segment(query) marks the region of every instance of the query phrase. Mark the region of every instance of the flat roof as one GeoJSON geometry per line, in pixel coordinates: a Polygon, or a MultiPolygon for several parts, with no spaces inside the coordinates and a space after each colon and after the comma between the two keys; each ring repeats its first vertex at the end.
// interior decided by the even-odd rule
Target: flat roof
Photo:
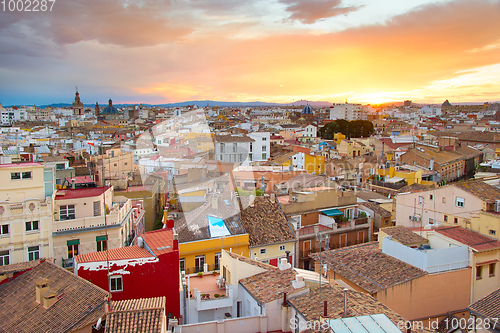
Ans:
{"type": "Polygon", "coordinates": [[[55,200],[60,200],[80,198],[91,197],[95,197],[101,195],[110,189],[110,186],[103,187],[96,187],[76,189],[61,189],[56,192],[55,200]]]}

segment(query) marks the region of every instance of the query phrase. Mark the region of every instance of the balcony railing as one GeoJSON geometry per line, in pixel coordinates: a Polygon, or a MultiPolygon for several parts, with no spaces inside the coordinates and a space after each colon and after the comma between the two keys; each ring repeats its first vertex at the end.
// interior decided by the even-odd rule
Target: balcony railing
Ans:
{"type": "Polygon", "coordinates": [[[355,219],[355,225],[360,225],[369,223],[368,222],[368,218],[366,217],[364,218],[359,218],[355,219]]]}
{"type": "Polygon", "coordinates": [[[62,258],[62,267],[65,268],[69,268],[73,267],[73,258],[66,259],[62,258]]]}
{"type": "Polygon", "coordinates": [[[184,268],[186,274],[195,274],[200,272],[204,272],[204,270],[203,266],[199,267],[196,267],[184,268]]]}

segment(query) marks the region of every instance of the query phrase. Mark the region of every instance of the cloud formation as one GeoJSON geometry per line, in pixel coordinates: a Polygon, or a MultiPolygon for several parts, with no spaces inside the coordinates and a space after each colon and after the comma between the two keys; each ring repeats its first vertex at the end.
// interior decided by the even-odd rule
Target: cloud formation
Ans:
{"type": "Polygon", "coordinates": [[[312,24],[319,20],[340,15],[345,15],[351,12],[358,10],[361,6],[341,6],[342,0],[282,0],[278,1],[288,6],[285,10],[291,13],[290,19],[298,20],[306,24],[312,24]]]}

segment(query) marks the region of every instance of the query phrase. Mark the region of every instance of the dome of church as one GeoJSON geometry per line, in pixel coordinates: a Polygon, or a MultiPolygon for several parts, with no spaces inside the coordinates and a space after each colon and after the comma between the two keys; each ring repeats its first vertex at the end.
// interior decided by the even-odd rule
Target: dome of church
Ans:
{"type": "Polygon", "coordinates": [[[103,110],[100,114],[104,115],[115,114],[119,114],[121,113],[117,108],[112,105],[112,101],[113,100],[109,99],[109,103],[107,107],[103,109],[103,110]]]}
{"type": "Polygon", "coordinates": [[[313,114],[313,111],[311,106],[308,105],[304,107],[302,111],[302,114],[313,114]]]}

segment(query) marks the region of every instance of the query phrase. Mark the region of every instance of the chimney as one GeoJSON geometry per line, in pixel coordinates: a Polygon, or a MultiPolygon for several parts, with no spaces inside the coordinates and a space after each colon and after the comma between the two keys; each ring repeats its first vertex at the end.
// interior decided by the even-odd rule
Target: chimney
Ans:
{"type": "Polygon", "coordinates": [[[285,270],[291,268],[291,264],[288,263],[286,258],[280,258],[279,264],[278,266],[280,270],[285,270]]]}
{"type": "Polygon", "coordinates": [[[305,283],[304,278],[302,275],[297,274],[296,277],[296,278],[293,282],[292,280],[292,285],[294,289],[299,289],[305,287],[305,283]]]}
{"type": "Polygon", "coordinates": [[[179,250],[178,234],[175,233],[173,236],[173,250],[175,251],[179,250]]]}
{"type": "Polygon", "coordinates": [[[43,305],[45,309],[46,309],[50,308],[53,304],[57,302],[58,298],[58,292],[59,291],[50,289],[44,294],[43,299],[43,305]]]}
{"type": "Polygon", "coordinates": [[[347,293],[348,289],[346,288],[343,289],[344,295],[344,312],[343,317],[346,318],[347,316],[347,293]]]}
{"type": "Polygon", "coordinates": [[[167,216],[166,224],[166,228],[169,229],[173,229],[175,224],[174,221],[173,217],[169,215],[170,216],[167,216]]]}
{"type": "Polygon", "coordinates": [[[275,201],[276,197],[274,193],[271,193],[270,195],[270,199],[271,203],[275,203],[276,201],[276,199],[275,201]]]}
{"type": "Polygon", "coordinates": [[[43,296],[45,292],[49,289],[48,284],[49,284],[49,280],[45,278],[40,278],[35,280],[36,286],[36,302],[40,304],[44,303],[43,302],[43,296]]]}
{"type": "Polygon", "coordinates": [[[74,179],[71,180],[72,184],[71,182],[71,188],[74,189],[76,188],[76,184],[74,179]]]}
{"type": "Polygon", "coordinates": [[[283,295],[283,302],[282,306],[288,306],[287,303],[287,292],[284,292],[283,295]]]}
{"type": "Polygon", "coordinates": [[[328,317],[327,304],[327,300],[324,300],[324,308],[323,317],[326,318],[328,317]]]}

